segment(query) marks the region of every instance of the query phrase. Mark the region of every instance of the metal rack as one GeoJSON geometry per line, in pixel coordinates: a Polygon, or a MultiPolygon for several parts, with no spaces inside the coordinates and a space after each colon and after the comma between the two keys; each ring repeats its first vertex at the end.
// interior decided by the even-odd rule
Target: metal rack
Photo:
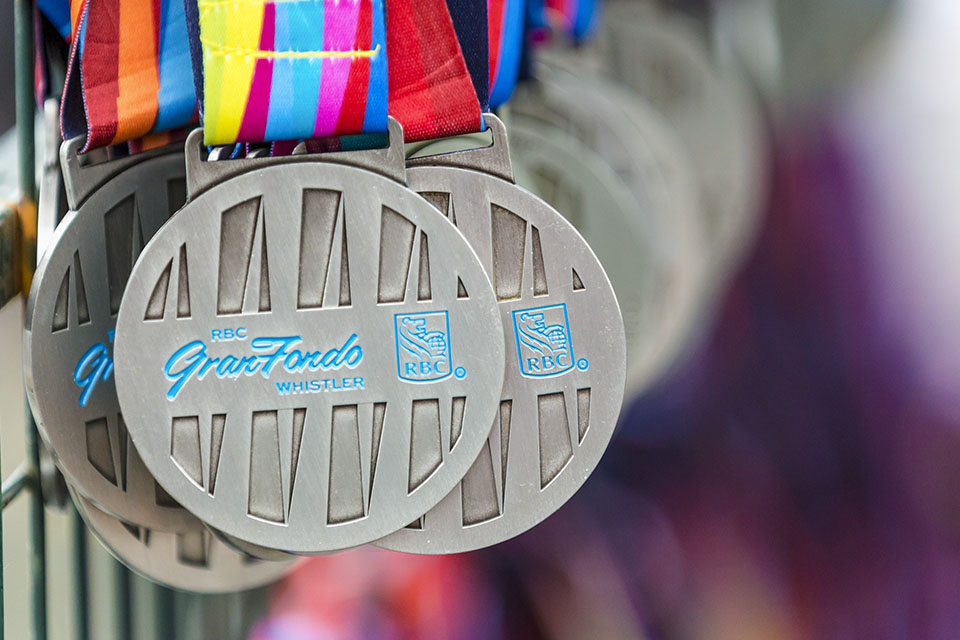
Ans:
{"type": "MultiPolygon", "coordinates": [[[[4,305],[23,290],[29,279],[36,256],[36,213],[37,191],[35,170],[33,74],[33,8],[31,0],[15,0],[15,80],[20,200],[15,209],[8,208],[0,213],[0,305],[4,305]]],[[[27,454],[25,460],[3,482],[0,515],[0,563],[2,559],[2,512],[23,492],[29,493],[29,560],[31,587],[29,598],[34,640],[45,640],[47,635],[46,568],[46,539],[44,506],[40,490],[39,442],[36,427],[28,410],[25,417],[27,454]]],[[[5,587],[2,568],[0,564],[0,639],[4,636],[3,591],[5,587]]],[[[79,589],[76,607],[84,609],[85,589],[79,589]]],[[[75,559],[85,558],[85,548],[74,549],[75,559]]],[[[85,562],[75,562],[77,569],[85,571],[85,562]]],[[[86,638],[85,632],[76,637],[86,638]]]]}

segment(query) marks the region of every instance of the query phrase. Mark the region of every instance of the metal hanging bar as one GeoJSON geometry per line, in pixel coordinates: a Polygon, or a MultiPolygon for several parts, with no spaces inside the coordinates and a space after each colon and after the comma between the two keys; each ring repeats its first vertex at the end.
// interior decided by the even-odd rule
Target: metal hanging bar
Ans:
{"type": "MultiPolygon", "coordinates": [[[[34,125],[35,110],[33,90],[34,54],[34,10],[31,0],[15,0],[15,82],[20,199],[19,214],[21,287],[25,286],[36,262],[36,206],[37,196],[34,125]]],[[[46,601],[46,539],[44,506],[39,489],[39,438],[33,418],[28,409],[26,419],[26,435],[28,475],[33,478],[29,514],[29,519],[32,627],[34,640],[47,640],[46,601]]]]}

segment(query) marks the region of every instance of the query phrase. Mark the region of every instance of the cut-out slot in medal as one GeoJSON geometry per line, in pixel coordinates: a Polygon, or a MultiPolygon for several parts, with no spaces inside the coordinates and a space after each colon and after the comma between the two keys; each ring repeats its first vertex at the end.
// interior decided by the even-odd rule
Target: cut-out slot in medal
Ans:
{"type": "Polygon", "coordinates": [[[565,503],[587,479],[605,451],[617,423],[623,396],[626,357],[623,325],[614,290],[595,255],[574,227],[544,201],[514,183],[504,127],[495,116],[485,116],[494,141],[491,147],[408,160],[408,183],[454,222],[480,257],[495,286],[506,346],[506,369],[503,391],[487,442],[462,482],[440,504],[406,528],[378,542],[382,547],[416,553],[452,553],[472,550],[502,542],[536,525],[565,503]]]}
{"type": "Polygon", "coordinates": [[[316,554],[358,546],[401,528],[431,508],[460,481],[480,452],[498,409],[503,377],[504,348],[497,301],[480,261],[458,230],[404,184],[402,129],[395,122],[390,125],[388,149],[211,162],[201,160],[200,130],[187,139],[188,204],[148,243],[134,269],[120,311],[115,342],[116,386],[129,430],[147,466],[167,492],[213,528],[254,545],[301,554],[316,554]]]}

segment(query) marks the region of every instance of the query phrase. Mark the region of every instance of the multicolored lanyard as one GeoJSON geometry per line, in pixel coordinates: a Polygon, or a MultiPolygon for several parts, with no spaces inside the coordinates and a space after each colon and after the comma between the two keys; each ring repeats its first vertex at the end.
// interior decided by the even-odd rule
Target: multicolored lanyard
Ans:
{"type": "MultiPolygon", "coordinates": [[[[479,92],[461,49],[461,43],[445,0],[388,0],[387,39],[389,55],[389,112],[403,125],[406,142],[426,140],[475,132],[483,130],[481,101],[477,94],[486,96],[486,87],[479,92]]],[[[485,0],[451,0],[449,4],[457,9],[462,38],[485,48],[486,19],[485,0]]],[[[472,54],[469,58],[477,73],[480,85],[487,76],[485,55],[472,54]]]]}
{"type": "MultiPolygon", "coordinates": [[[[61,112],[61,125],[65,139],[85,135],[83,151],[126,142],[186,126],[196,118],[196,97],[189,72],[189,51],[183,0],[85,0],[71,4],[71,12],[75,17],[69,62],[61,112]]],[[[167,137],[146,140],[145,147],[166,143],[167,137]]]]}
{"type": "Polygon", "coordinates": [[[202,100],[201,111],[206,145],[292,140],[387,132],[387,66],[383,0],[315,0],[293,1],[269,0],[188,0],[188,12],[196,11],[189,21],[196,34],[190,39],[194,50],[194,74],[202,100]]]}
{"type": "Polygon", "coordinates": [[[524,0],[488,0],[489,31],[489,101],[491,109],[497,109],[508,101],[518,80],[524,37],[524,26],[525,4],[524,0]]]}

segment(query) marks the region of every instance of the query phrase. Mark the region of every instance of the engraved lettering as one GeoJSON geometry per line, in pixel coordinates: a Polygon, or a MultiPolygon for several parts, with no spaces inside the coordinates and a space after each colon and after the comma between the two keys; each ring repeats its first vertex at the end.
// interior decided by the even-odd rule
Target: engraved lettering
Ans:
{"type": "MultiPolygon", "coordinates": [[[[98,382],[108,380],[113,371],[113,361],[106,343],[97,343],[92,346],[81,356],[74,370],[74,381],[82,389],[79,399],[80,406],[86,406],[98,382]]],[[[108,343],[112,344],[115,331],[111,330],[108,333],[108,343]]]]}
{"type": "MultiPolygon", "coordinates": [[[[364,358],[357,334],[353,334],[340,346],[324,351],[306,351],[294,348],[303,342],[301,336],[253,337],[248,344],[253,354],[245,355],[229,354],[217,357],[209,355],[207,344],[200,340],[194,340],[173,353],[164,366],[165,376],[173,383],[165,396],[172,402],[191,379],[201,380],[212,370],[218,379],[238,379],[242,376],[251,377],[258,373],[265,379],[269,379],[276,370],[296,375],[304,372],[331,371],[343,368],[355,369],[364,358]]],[[[324,390],[335,389],[363,388],[363,378],[345,378],[341,381],[327,379],[321,380],[275,383],[279,394],[318,392],[322,383],[324,390]]],[[[216,343],[228,340],[245,340],[248,336],[245,328],[234,330],[211,331],[211,337],[216,343]]]]}

